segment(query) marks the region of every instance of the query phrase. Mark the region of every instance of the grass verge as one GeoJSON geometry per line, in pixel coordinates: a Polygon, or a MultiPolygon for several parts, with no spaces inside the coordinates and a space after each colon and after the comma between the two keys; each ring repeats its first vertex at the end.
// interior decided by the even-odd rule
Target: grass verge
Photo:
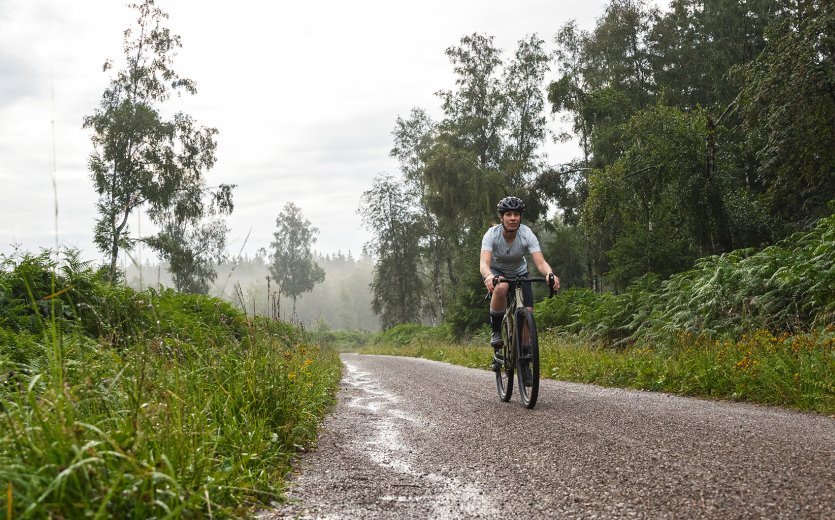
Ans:
{"type": "MultiPolygon", "coordinates": [[[[34,289],[29,289],[32,306],[5,306],[16,311],[0,324],[0,509],[15,518],[164,518],[245,517],[255,508],[282,498],[284,478],[294,455],[314,444],[319,421],[332,402],[342,369],[336,352],[311,343],[302,331],[283,323],[247,319],[224,301],[175,293],[102,289],[102,307],[67,305],[66,317],[39,314],[38,304],[46,300],[34,289]],[[118,326],[103,327],[112,333],[91,335],[78,323],[81,310],[105,318],[118,307],[118,326]]],[[[15,300],[7,283],[0,299],[15,300]]]]}
{"type": "MultiPolygon", "coordinates": [[[[750,401],[763,404],[777,405],[835,415],[835,325],[816,331],[791,335],[775,335],[765,330],[757,330],[737,340],[714,340],[703,337],[681,334],[660,345],[648,346],[639,344],[620,349],[596,347],[570,337],[547,334],[540,334],[541,366],[542,377],[575,382],[676,393],[682,395],[750,401]]],[[[360,352],[367,353],[420,357],[477,368],[487,368],[492,353],[485,339],[478,343],[458,344],[451,342],[380,343],[363,348],[360,352]]]]}

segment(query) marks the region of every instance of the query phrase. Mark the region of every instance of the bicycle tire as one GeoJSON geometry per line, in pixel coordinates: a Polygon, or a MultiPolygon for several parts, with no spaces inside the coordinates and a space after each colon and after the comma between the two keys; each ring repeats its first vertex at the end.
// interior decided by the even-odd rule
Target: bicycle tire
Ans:
{"type": "Polygon", "coordinates": [[[503,344],[501,351],[503,360],[495,370],[497,390],[501,401],[508,402],[512,395],[514,380],[513,335],[512,331],[513,325],[506,314],[503,319],[501,328],[502,332],[503,344]]]}
{"type": "Polygon", "coordinates": [[[537,402],[539,390],[540,368],[538,341],[535,322],[532,312],[524,307],[516,311],[516,326],[514,342],[518,350],[515,357],[516,361],[517,382],[521,401],[527,409],[532,409],[537,402]],[[523,344],[529,344],[528,352],[523,352],[523,344]],[[529,369],[529,377],[526,382],[525,372],[529,369]]]}

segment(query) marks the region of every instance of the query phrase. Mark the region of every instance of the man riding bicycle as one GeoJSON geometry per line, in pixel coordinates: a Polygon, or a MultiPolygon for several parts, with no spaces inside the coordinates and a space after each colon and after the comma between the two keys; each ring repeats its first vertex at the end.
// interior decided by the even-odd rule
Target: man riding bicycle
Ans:
{"type": "MultiPolygon", "coordinates": [[[[490,228],[483,237],[480,258],[480,271],[488,292],[492,294],[489,313],[492,330],[491,343],[498,356],[498,351],[502,346],[501,324],[507,303],[508,284],[496,284],[498,277],[507,278],[528,277],[527,263],[524,257],[525,253],[529,253],[538,271],[547,277],[549,286],[556,292],[560,287],[559,278],[554,275],[550,266],[545,260],[540,248],[538,239],[529,227],[520,222],[525,205],[522,200],[514,196],[509,196],[500,200],[497,205],[497,211],[500,223],[490,228]]],[[[530,281],[523,284],[523,303],[531,312],[533,308],[533,297],[530,281]]]]}

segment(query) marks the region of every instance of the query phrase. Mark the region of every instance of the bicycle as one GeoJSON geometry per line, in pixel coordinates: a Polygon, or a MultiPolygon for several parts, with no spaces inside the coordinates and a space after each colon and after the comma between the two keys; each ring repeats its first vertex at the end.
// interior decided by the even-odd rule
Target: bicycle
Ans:
{"type": "MultiPolygon", "coordinates": [[[[507,305],[501,328],[503,343],[498,355],[494,354],[493,365],[499,397],[504,402],[508,402],[512,396],[514,371],[516,372],[520,399],[527,409],[531,409],[536,405],[539,389],[539,351],[535,320],[531,311],[523,305],[522,284],[528,282],[548,282],[547,278],[528,278],[518,277],[512,280],[500,276],[495,283],[507,283],[511,285],[507,295],[507,305]]],[[[555,291],[550,288],[549,298],[555,295],[555,291]]]]}

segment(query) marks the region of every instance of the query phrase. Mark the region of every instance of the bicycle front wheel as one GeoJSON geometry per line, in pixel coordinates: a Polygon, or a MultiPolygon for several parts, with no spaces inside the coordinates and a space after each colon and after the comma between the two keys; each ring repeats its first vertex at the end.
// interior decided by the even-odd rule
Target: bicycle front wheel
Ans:
{"type": "Polygon", "coordinates": [[[502,331],[503,347],[499,350],[501,359],[494,360],[494,367],[496,378],[497,389],[500,399],[504,402],[508,402],[511,398],[513,387],[514,364],[513,353],[513,325],[512,321],[506,314],[503,320],[501,330],[502,331]]]}
{"type": "Polygon", "coordinates": [[[517,382],[522,403],[529,409],[534,407],[538,397],[539,387],[540,365],[538,343],[536,328],[532,312],[525,308],[517,309],[516,318],[515,344],[517,348],[516,363],[517,373],[517,382]]]}

